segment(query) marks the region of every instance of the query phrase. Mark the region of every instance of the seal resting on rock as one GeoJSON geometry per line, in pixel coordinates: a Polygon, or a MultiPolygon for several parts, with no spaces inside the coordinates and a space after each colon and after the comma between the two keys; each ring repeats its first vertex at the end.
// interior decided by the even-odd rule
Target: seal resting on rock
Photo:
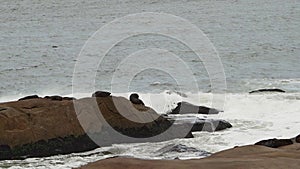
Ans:
{"type": "Polygon", "coordinates": [[[18,101],[27,100],[32,99],[36,99],[40,97],[37,95],[30,95],[32,96],[27,96],[19,99],[18,101]]]}
{"type": "Polygon", "coordinates": [[[97,91],[91,95],[93,96],[91,97],[107,97],[111,95],[111,93],[110,92],[102,91],[97,91]]]}
{"type": "Polygon", "coordinates": [[[139,95],[135,93],[133,93],[132,95],[131,93],[129,100],[134,104],[139,104],[144,105],[143,101],[139,99],[139,95]]]}
{"type": "Polygon", "coordinates": [[[55,101],[62,101],[63,99],[63,97],[55,95],[56,96],[46,96],[43,98],[48,99],[55,101]]]}

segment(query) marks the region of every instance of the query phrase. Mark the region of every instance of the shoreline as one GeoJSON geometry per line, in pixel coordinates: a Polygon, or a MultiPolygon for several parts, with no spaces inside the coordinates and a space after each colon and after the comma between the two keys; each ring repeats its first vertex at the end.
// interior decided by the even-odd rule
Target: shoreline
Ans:
{"type": "Polygon", "coordinates": [[[162,168],[169,169],[184,169],[188,168],[207,169],[207,168],[212,169],[241,169],[239,168],[248,169],[263,169],[267,168],[278,169],[287,168],[294,169],[299,168],[300,164],[300,143],[293,143],[295,144],[280,147],[278,148],[272,148],[264,146],[258,145],[249,145],[245,146],[237,147],[212,154],[211,156],[205,158],[193,160],[148,160],[133,158],[129,158],[119,157],[106,159],[87,164],[76,169],[115,169],[120,167],[130,169],[137,169],[141,168],[148,169],[158,169],[162,168]]]}

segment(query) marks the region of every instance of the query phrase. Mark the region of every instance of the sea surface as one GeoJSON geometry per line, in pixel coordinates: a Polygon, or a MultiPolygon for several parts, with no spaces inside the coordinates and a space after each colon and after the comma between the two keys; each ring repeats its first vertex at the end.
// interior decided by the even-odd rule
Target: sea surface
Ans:
{"type": "MultiPolygon", "coordinates": [[[[34,0],[0,0],[0,102],[14,100],[30,94],[75,96],[79,97],[90,96],[90,87],[80,93],[73,93],[74,76],[78,76],[82,83],[92,83],[85,80],[86,74],[74,74],[82,50],[87,41],[102,27],[118,19],[131,14],[149,12],[170,14],[184,19],[199,28],[210,41],[217,52],[223,67],[215,67],[222,70],[226,79],[225,90],[214,93],[211,84],[211,75],[207,72],[205,63],[186,45],[175,39],[155,34],[145,34],[128,38],[121,41],[112,48],[101,62],[99,69],[95,73],[93,90],[111,90],[113,95],[127,97],[133,92],[138,92],[146,105],[153,107],[158,113],[166,113],[176,106],[177,101],[186,101],[199,105],[212,106],[224,110],[222,114],[205,116],[201,115],[192,115],[203,118],[224,119],[232,123],[233,128],[224,131],[211,133],[205,132],[194,133],[195,139],[178,139],[156,143],[117,144],[109,147],[103,147],[89,152],[40,158],[30,158],[25,160],[5,161],[0,161],[0,168],[68,168],[77,167],[97,160],[115,156],[129,156],[148,159],[181,159],[202,158],[216,152],[236,146],[251,144],[263,139],[272,138],[289,138],[299,134],[300,120],[300,1],[294,0],[283,1],[279,0],[191,0],[181,1],[177,0],[155,1],[142,0],[138,1],[94,0],[85,1],[81,0],[48,1],[34,0]],[[181,71],[177,61],[169,58],[165,52],[156,53],[153,60],[167,65],[170,71],[179,71],[176,77],[159,69],[152,69],[153,64],[149,61],[140,56],[132,66],[126,66],[126,71],[118,71],[119,65],[132,54],[145,49],[159,49],[171,52],[183,61],[193,75],[181,71]],[[251,94],[247,92],[262,88],[281,88],[287,93],[267,93],[251,94]],[[143,64],[147,66],[142,71],[132,74],[135,65],[143,64]],[[188,85],[182,85],[178,82],[185,84],[195,84],[197,88],[192,88],[188,85]],[[112,91],[112,85],[117,89],[112,91]],[[113,81],[112,77],[118,80],[113,81]],[[222,98],[216,100],[212,98],[222,98]]],[[[111,29],[111,34],[115,34],[123,28],[111,29]]],[[[181,31],[182,35],[189,35],[195,32],[181,31]]],[[[129,25],[130,31],[137,28],[129,25]]],[[[151,51],[147,56],[151,58],[151,51]]]]}

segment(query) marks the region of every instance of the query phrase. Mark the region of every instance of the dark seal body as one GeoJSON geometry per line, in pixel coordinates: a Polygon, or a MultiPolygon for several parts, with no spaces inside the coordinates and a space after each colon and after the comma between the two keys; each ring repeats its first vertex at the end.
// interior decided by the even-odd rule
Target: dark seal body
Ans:
{"type": "Polygon", "coordinates": [[[131,93],[129,100],[130,98],[130,101],[134,104],[140,104],[144,105],[143,101],[139,99],[139,98],[138,94],[134,93],[132,95],[131,93]]]}
{"type": "Polygon", "coordinates": [[[32,99],[36,99],[40,97],[37,95],[30,95],[32,96],[27,96],[19,99],[19,101],[32,99]]]}

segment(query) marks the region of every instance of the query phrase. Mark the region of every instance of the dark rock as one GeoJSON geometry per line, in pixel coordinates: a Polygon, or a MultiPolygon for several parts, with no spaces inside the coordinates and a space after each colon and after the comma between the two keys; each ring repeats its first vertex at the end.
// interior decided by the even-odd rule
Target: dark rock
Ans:
{"type": "Polygon", "coordinates": [[[187,145],[180,144],[176,145],[174,144],[170,144],[172,145],[168,145],[158,150],[158,152],[166,153],[169,152],[197,152],[200,151],[195,148],[186,146],[187,145]]]}
{"type": "Polygon", "coordinates": [[[279,147],[288,145],[293,144],[293,141],[290,139],[278,139],[274,138],[274,139],[263,140],[256,143],[254,144],[257,145],[261,145],[273,148],[277,148],[279,147]]]}
{"type": "Polygon", "coordinates": [[[143,101],[139,99],[139,95],[135,93],[131,94],[129,99],[133,104],[137,104],[144,105],[143,101]]]}
{"type": "Polygon", "coordinates": [[[32,96],[27,96],[19,99],[19,101],[23,100],[36,99],[40,97],[37,95],[30,95],[32,96]]]}
{"type": "Polygon", "coordinates": [[[112,152],[108,151],[102,151],[101,153],[104,155],[109,155],[114,154],[112,152]]]}
{"type": "Polygon", "coordinates": [[[55,101],[62,101],[63,99],[63,97],[55,95],[56,96],[46,96],[43,98],[48,99],[55,101]]]}
{"type": "Polygon", "coordinates": [[[12,155],[11,148],[7,145],[0,145],[0,160],[4,160],[8,158],[6,157],[12,157],[12,155]]]}
{"type": "Polygon", "coordinates": [[[212,122],[215,128],[214,132],[215,131],[219,131],[227,129],[227,128],[231,128],[232,126],[230,123],[224,120],[216,120],[212,122]]]}
{"type": "Polygon", "coordinates": [[[111,95],[111,93],[106,91],[97,91],[91,95],[93,96],[91,97],[107,97],[111,95]]]}
{"type": "Polygon", "coordinates": [[[230,128],[233,126],[228,122],[224,120],[215,120],[209,119],[211,120],[204,120],[204,119],[200,121],[199,120],[195,122],[191,130],[193,132],[205,131],[210,132],[225,130],[225,129],[230,128]]]}
{"type": "Polygon", "coordinates": [[[297,143],[300,143],[300,135],[298,135],[295,140],[296,140],[297,143]]]}
{"type": "Polygon", "coordinates": [[[220,111],[216,109],[212,108],[204,107],[206,106],[198,106],[185,102],[179,102],[178,104],[177,102],[177,107],[170,112],[169,114],[218,114],[220,111]]]}
{"type": "Polygon", "coordinates": [[[252,91],[249,92],[250,94],[255,93],[268,92],[276,92],[285,93],[285,91],[281,89],[260,89],[252,91]]]}
{"type": "Polygon", "coordinates": [[[184,138],[194,138],[193,133],[192,135],[192,131],[191,131],[189,132],[188,132],[184,138]]]}
{"type": "Polygon", "coordinates": [[[72,97],[64,97],[61,99],[66,100],[76,100],[76,98],[72,97]]]}
{"type": "Polygon", "coordinates": [[[8,109],[4,107],[0,107],[0,111],[3,111],[8,109]]]}
{"type": "Polygon", "coordinates": [[[174,124],[178,130],[176,131],[180,131],[182,129],[187,130],[185,129],[190,129],[190,132],[199,132],[204,131],[211,132],[224,130],[232,127],[232,125],[228,122],[224,120],[212,119],[201,119],[197,117],[192,117],[188,116],[186,117],[182,116],[176,117],[168,117],[169,120],[172,120],[176,122],[174,124]]]}

